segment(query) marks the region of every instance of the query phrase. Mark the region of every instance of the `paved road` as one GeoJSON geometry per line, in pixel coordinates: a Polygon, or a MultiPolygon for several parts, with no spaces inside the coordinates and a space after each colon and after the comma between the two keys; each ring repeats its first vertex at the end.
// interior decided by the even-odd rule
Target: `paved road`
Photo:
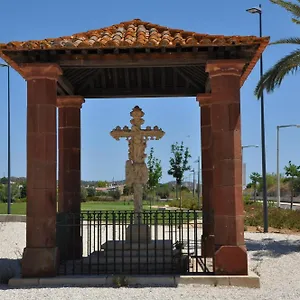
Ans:
{"type": "MultiPolygon", "coordinates": [[[[281,203],[280,207],[286,209],[290,209],[290,203],[285,202],[281,202],[281,203]]],[[[294,205],[293,203],[293,210],[300,210],[300,205],[299,203],[295,203],[294,205]]]]}

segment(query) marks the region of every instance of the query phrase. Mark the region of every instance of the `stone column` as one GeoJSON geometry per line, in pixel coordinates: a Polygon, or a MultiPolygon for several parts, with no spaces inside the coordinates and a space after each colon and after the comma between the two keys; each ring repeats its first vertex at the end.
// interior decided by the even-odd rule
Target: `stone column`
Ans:
{"type": "Polygon", "coordinates": [[[26,232],[26,247],[24,250],[22,262],[22,277],[39,277],[56,276],[58,259],[58,252],[56,246],[56,213],[57,209],[56,192],[56,170],[57,152],[56,129],[56,114],[57,80],[59,76],[62,72],[59,66],[54,64],[27,64],[22,66],[21,65],[24,76],[27,81],[27,209],[26,232]]]}
{"type": "Polygon", "coordinates": [[[203,231],[201,239],[201,255],[204,257],[214,257],[214,239],[213,206],[213,178],[212,149],[211,118],[211,94],[200,94],[196,96],[201,108],[201,146],[202,168],[202,205],[203,231]]]}
{"type": "Polygon", "coordinates": [[[214,263],[214,272],[217,274],[248,275],[247,259],[247,252],[244,240],[244,210],[242,196],[242,172],[241,149],[240,97],[240,78],[245,62],[240,60],[217,60],[208,62],[206,70],[209,74],[212,92],[211,111],[211,122],[213,149],[213,187],[214,221],[215,250],[214,263]]]}
{"type": "Polygon", "coordinates": [[[82,255],[82,240],[80,234],[80,219],[81,185],[81,110],[82,105],[85,101],[84,98],[80,96],[64,96],[57,99],[57,105],[59,109],[59,192],[58,211],[67,223],[66,231],[60,237],[64,242],[67,238],[68,243],[63,243],[67,246],[61,252],[61,259],[79,259],[82,255]]]}

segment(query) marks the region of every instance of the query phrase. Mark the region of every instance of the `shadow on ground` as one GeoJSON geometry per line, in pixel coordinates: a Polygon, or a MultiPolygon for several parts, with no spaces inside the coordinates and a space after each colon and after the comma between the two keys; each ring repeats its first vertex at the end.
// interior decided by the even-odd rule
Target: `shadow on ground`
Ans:
{"type": "Polygon", "coordinates": [[[8,288],[7,284],[8,284],[9,279],[15,277],[19,277],[20,275],[21,268],[20,265],[20,260],[18,259],[14,259],[0,258],[0,290],[3,290],[8,288]]]}
{"type": "Polygon", "coordinates": [[[298,252],[300,253],[300,239],[295,241],[296,240],[278,240],[280,241],[270,238],[266,238],[261,240],[245,239],[248,251],[255,251],[255,253],[251,255],[253,260],[259,260],[263,258],[264,257],[271,257],[276,258],[285,255],[298,252]]]}

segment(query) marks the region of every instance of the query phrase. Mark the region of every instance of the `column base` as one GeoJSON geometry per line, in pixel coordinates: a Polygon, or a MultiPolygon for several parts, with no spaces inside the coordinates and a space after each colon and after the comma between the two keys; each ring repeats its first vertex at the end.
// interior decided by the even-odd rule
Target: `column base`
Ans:
{"type": "Polygon", "coordinates": [[[55,246],[55,248],[25,248],[23,254],[21,265],[22,278],[39,277],[54,277],[57,275],[57,271],[59,264],[59,259],[58,250],[55,246]]]}
{"type": "Polygon", "coordinates": [[[214,239],[214,235],[210,235],[208,236],[202,235],[201,240],[201,256],[207,258],[207,257],[211,258],[214,257],[215,249],[214,239]]]}
{"type": "Polygon", "coordinates": [[[248,275],[248,268],[247,251],[245,246],[222,246],[215,252],[214,261],[214,273],[217,275],[248,275]]]}

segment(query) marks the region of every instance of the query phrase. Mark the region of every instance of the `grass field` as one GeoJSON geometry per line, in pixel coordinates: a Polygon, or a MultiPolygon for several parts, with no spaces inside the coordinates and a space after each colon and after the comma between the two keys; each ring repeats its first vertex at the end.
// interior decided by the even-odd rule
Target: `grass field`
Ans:
{"type": "MultiPolygon", "coordinates": [[[[133,202],[128,203],[127,201],[124,205],[124,201],[119,201],[115,202],[87,202],[81,203],[81,210],[85,211],[92,210],[90,211],[99,210],[133,210],[133,202]]],[[[11,213],[14,214],[21,215],[25,215],[26,213],[26,203],[15,203],[11,205],[11,213]]],[[[6,214],[7,212],[7,204],[5,203],[0,203],[0,214],[6,214]]],[[[144,208],[149,210],[149,206],[145,203],[144,202],[144,208]]]]}

